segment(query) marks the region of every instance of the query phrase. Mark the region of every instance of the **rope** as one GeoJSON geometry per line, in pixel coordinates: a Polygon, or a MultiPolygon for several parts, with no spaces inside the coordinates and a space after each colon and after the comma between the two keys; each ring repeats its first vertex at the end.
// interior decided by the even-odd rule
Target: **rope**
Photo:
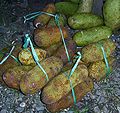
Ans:
{"type": "Polygon", "coordinates": [[[70,58],[67,47],[65,42],[63,33],[61,27],[60,26],[59,17],[56,13],[55,18],[56,25],[59,27],[57,28],[59,28],[62,39],[62,43],[63,42],[66,53],[68,60],[68,62],[70,62],[70,58]]]}
{"type": "MultiPolygon", "coordinates": [[[[37,16],[42,15],[40,14],[45,14],[51,16],[53,16],[55,18],[55,22],[57,26],[58,27],[62,38],[62,42],[63,42],[66,53],[68,60],[68,62],[70,62],[70,58],[67,47],[65,42],[64,37],[62,30],[60,26],[59,17],[59,15],[57,14],[54,15],[49,13],[43,12],[37,12],[29,14],[26,16],[24,16],[25,21],[24,22],[24,23],[28,20],[35,18],[37,16]]],[[[73,74],[78,65],[81,58],[81,53],[80,52],[76,53],[79,55],[76,57],[77,60],[75,64],[70,72],[69,76],[68,77],[69,82],[70,80],[70,85],[72,92],[73,99],[75,104],[76,104],[76,97],[75,92],[73,87],[72,82],[70,79],[70,78],[73,74]]],[[[26,36],[25,43],[23,47],[26,48],[27,48],[28,44],[30,43],[32,51],[33,56],[35,60],[35,61],[37,64],[42,70],[45,74],[47,79],[48,79],[47,73],[45,71],[41,66],[38,61],[39,61],[39,60],[34,49],[31,41],[29,37],[28,38],[28,34],[26,34],[26,36]]]]}
{"type": "Polygon", "coordinates": [[[24,49],[26,49],[30,43],[30,45],[33,57],[36,63],[41,70],[42,70],[46,77],[47,81],[49,81],[49,80],[48,76],[46,72],[39,62],[39,59],[37,54],[34,48],[31,40],[28,34],[26,34],[25,37],[25,42],[23,46],[24,49]]]}
{"type": "Polygon", "coordinates": [[[62,43],[63,42],[66,53],[68,60],[68,62],[70,62],[70,58],[67,47],[65,42],[64,37],[62,30],[60,26],[59,18],[58,14],[54,14],[56,15],[50,13],[44,12],[39,12],[41,11],[37,12],[31,13],[25,16],[24,17],[24,23],[29,20],[34,18],[40,15],[45,14],[51,16],[55,18],[56,25],[58,26],[62,39],[62,43]]]}
{"type": "MultiPolygon", "coordinates": [[[[6,54],[8,54],[5,58],[4,57],[2,61],[0,61],[0,65],[2,65],[10,56],[18,63],[20,63],[17,58],[12,55],[13,50],[14,52],[15,46],[16,45],[13,45],[9,53],[6,54]]],[[[14,41],[11,43],[14,44],[16,42],[14,41]]],[[[5,53],[1,52],[0,53],[4,54],[5,53]]]]}
{"type": "Polygon", "coordinates": [[[28,21],[35,18],[36,17],[41,15],[44,14],[51,16],[55,17],[54,16],[54,15],[50,13],[44,12],[39,12],[41,11],[37,12],[34,12],[29,14],[25,16],[24,17],[24,24],[27,20],[28,21]]]}
{"type": "Polygon", "coordinates": [[[74,99],[74,103],[75,105],[77,101],[75,93],[74,88],[72,84],[72,81],[70,79],[78,65],[80,61],[81,57],[81,53],[79,52],[77,52],[77,54],[76,59],[77,59],[72,69],[71,70],[69,75],[68,76],[65,72],[64,74],[68,77],[69,82],[70,80],[70,86],[72,91],[73,101],[74,99]]]}
{"type": "Polygon", "coordinates": [[[78,56],[76,56],[77,61],[76,62],[71,71],[70,70],[69,79],[71,77],[78,65],[80,61],[80,60],[82,57],[80,52],[77,52],[78,56]]]}
{"type": "Polygon", "coordinates": [[[107,58],[107,56],[103,47],[102,45],[101,47],[103,54],[104,60],[106,65],[107,71],[106,76],[107,78],[110,73],[110,69],[109,64],[107,58]]]}

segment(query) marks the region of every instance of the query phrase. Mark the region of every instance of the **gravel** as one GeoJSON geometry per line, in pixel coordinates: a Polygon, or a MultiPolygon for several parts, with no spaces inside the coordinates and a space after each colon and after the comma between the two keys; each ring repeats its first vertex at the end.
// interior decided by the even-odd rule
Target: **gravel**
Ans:
{"type": "MultiPolygon", "coordinates": [[[[120,31],[119,31],[112,36],[113,41],[116,42],[117,46],[115,54],[117,60],[116,63],[115,67],[113,71],[110,75],[109,77],[102,81],[97,83],[94,83],[94,88],[92,92],[87,94],[82,100],[83,101],[78,102],[74,107],[63,110],[61,113],[120,113],[120,68],[120,31]]],[[[40,93],[42,92],[39,92],[33,95],[24,96],[26,95],[24,95],[20,92],[16,90],[8,88],[8,87],[0,85],[0,113],[46,113],[48,112],[46,109],[45,105],[41,102],[40,97],[40,93]]],[[[16,21],[11,23],[7,26],[0,26],[0,49],[9,45],[10,45],[13,40],[17,40],[21,43],[23,38],[26,33],[32,34],[34,28],[33,27],[32,23],[29,23],[23,24],[22,18],[20,17],[18,17],[16,21]]]]}

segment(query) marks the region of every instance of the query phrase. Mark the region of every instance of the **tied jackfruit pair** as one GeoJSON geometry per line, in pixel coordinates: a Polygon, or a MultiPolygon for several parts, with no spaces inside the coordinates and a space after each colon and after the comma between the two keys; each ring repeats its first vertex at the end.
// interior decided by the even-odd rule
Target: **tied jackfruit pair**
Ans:
{"type": "MultiPolygon", "coordinates": [[[[35,51],[35,49],[33,48],[33,45],[31,44],[32,43],[29,37],[28,36],[26,36],[27,39],[26,39],[25,44],[23,45],[25,49],[28,45],[30,43],[31,49],[32,49],[32,55],[33,55],[33,57],[36,63],[44,73],[46,75],[47,81],[49,81],[47,73],[44,68],[40,65],[40,63],[39,63],[39,59],[35,51]]],[[[76,57],[77,58],[77,60],[73,68],[72,69],[69,74],[67,75],[69,81],[70,81],[70,87],[72,91],[73,99],[74,99],[74,103],[76,103],[76,96],[75,96],[74,88],[73,88],[74,86],[73,87],[72,80],[70,79],[78,65],[78,64],[80,62],[81,56],[80,52],[78,52],[78,56],[76,57]],[[70,75],[68,76],[68,75],[70,75]]],[[[34,86],[35,86],[36,82],[40,81],[41,79],[39,78],[38,81],[35,81],[35,80],[31,80],[32,81],[32,83],[29,83],[29,86],[27,84],[25,84],[25,81],[21,81],[21,84],[20,84],[21,86],[20,85],[22,92],[26,93],[26,94],[30,92],[35,93],[36,91],[37,90],[40,89],[39,85],[37,86],[38,89],[35,89],[32,87],[32,90],[30,90],[31,88],[29,87],[30,85],[31,84],[31,87],[33,84],[34,83],[34,86]],[[26,89],[28,92],[25,92],[25,87],[28,88],[29,87],[29,91],[26,89]],[[22,82],[24,82],[23,84],[22,84],[22,82]],[[35,92],[33,92],[33,89],[35,92]],[[23,85],[23,86],[22,85],[23,85]],[[25,85],[25,86],[24,86],[25,85]],[[23,89],[22,89],[23,88],[23,89]]],[[[27,80],[26,78],[24,80],[27,80],[27,83],[28,83],[29,80],[27,80]]],[[[52,62],[55,60],[55,58],[54,59],[52,59],[52,62]]],[[[49,64],[50,66],[52,66],[49,64]]],[[[58,66],[56,65],[56,67],[58,66]]],[[[35,77],[37,76],[35,75],[35,77]]],[[[43,86],[40,86],[43,87],[43,86]]],[[[35,69],[34,70],[35,71],[35,69]]],[[[67,53],[66,53],[67,54],[67,53]]],[[[49,59],[50,60],[50,59],[49,59]]],[[[44,62],[45,63],[45,62],[44,62]]],[[[49,67],[49,66],[48,66],[49,67]]],[[[59,71],[58,72],[59,72],[59,71]]],[[[30,76],[30,75],[29,75],[30,76]]],[[[32,78],[32,77],[31,78],[32,78]]],[[[36,79],[36,78],[35,78],[36,79]]],[[[22,79],[23,80],[23,79],[22,79]]],[[[44,83],[45,84],[45,83],[44,83]]],[[[77,83],[76,84],[77,84],[77,83]]]]}

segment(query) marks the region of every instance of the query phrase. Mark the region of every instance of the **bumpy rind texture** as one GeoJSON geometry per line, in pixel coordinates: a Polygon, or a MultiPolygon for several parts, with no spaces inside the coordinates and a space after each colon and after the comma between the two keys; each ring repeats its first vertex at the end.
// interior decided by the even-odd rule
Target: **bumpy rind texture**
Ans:
{"type": "MultiPolygon", "coordinates": [[[[19,56],[19,61],[24,65],[36,65],[35,61],[34,60],[33,56],[30,50],[31,49],[24,49],[20,52],[18,58],[19,56]]],[[[46,54],[47,54],[45,50],[38,48],[35,49],[37,56],[38,54],[39,61],[41,61],[46,58],[46,54]]]]}
{"type": "Polygon", "coordinates": [[[93,0],[80,0],[80,3],[78,9],[76,13],[90,13],[92,10],[93,4],[93,0]]]}
{"type": "Polygon", "coordinates": [[[55,51],[56,53],[59,47],[61,47],[62,43],[63,42],[58,42],[60,43],[57,43],[45,49],[47,53],[48,58],[49,57],[53,55],[54,53],[55,55],[55,51]]]}
{"type": "Polygon", "coordinates": [[[73,15],[76,11],[78,7],[78,4],[77,4],[70,2],[59,2],[55,4],[56,10],[57,12],[63,14],[67,16],[69,16],[73,15]]]}
{"type": "MultiPolygon", "coordinates": [[[[54,55],[55,56],[59,58],[63,61],[63,64],[66,64],[68,61],[68,57],[67,57],[64,45],[61,45],[61,48],[60,46],[54,55]]],[[[73,40],[68,40],[70,41],[66,42],[67,49],[69,54],[70,59],[72,59],[76,52],[76,47],[77,49],[76,44],[73,40]]]]}
{"type": "MultiPolygon", "coordinates": [[[[71,90],[68,94],[63,97],[58,101],[55,103],[51,104],[47,104],[46,106],[49,111],[53,113],[58,112],[61,110],[65,109],[72,106],[74,103],[73,97],[72,94],[71,90]]],[[[75,93],[77,101],[78,102],[89,92],[93,89],[93,82],[88,76],[88,78],[76,86],[74,88],[75,93]]]]}
{"type": "Polygon", "coordinates": [[[81,0],[68,0],[74,3],[80,3],[81,0]]]}
{"type": "MultiPolygon", "coordinates": [[[[12,57],[10,57],[1,65],[0,66],[0,83],[4,85],[5,85],[4,80],[3,82],[3,77],[2,77],[4,72],[9,68],[10,68],[20,65],[19,63],[15,61],[12,57]]],[[[18,54],[22,49],[21,45],[17,45],[12,53],[13,56],[17,58],[18,54]]],[[[3,51],[3,52],[10,53],[8,51],[10,50],[5,50],[7,51],[3,51]]],[[[2,60],[4,57],[1,59],[2,60]]],[[[10,49],[10,48],[9,47],[9,49],[10,49]]]]}
{"type": "MultiPolygon", "coordinates": [[[[23,77],[22,78],[20,82],[20,87],[21,91],[25,94],[33,94],[35,93],[45,86],[48,82],[46,79],[46,77],[42,70],[37,66],[36,66],[31,70],[23,77]]],[[[47,58],[39,63],[41,64],[41,65],[46,72],[49,78],[49,80],[50,80],[58,74],[61,70],[63,66],[63,61],[62,63],[61,59],[57,58],[52,56],[52,57],[47,58]]]]}
{"type": "Polygon", "coordinates": [[[87,13],[83,13],[81,14],[76,14],[68,18],[68,23],[71,28],[76,29],[85,29],[98,26],[103,25],[103,19],[99,16],[92,14],[87,13]]]}
{"type": "Polygon", "coordinates": [[[42,101],[47,104],[51,104],[56,102],[60,100],[63,96],[67,95],[71,90],[70,81],[71,81],[72,82],[72,86],[74,87],[83,81],[88,77],[88,71],[86,66],[84,65],[79,65],[75,71],[74,72],[70,79],[71,80],[69,80],[67,76],[69,75],[70,71],[71,70],[69,70],[65,72],[60,74],[50,81],[44,88],[42,92],[42,101]]]}
{"type": "Polygon", "coordinates": [[[114,30],[115,30],[120,28],[120,0],[106,0],[104,5],[103,10],[104,18],[106,26],[107,26],[111,28],[114,30]]]}
{"type": "MultiPolygon", "coordinates": [[[[34,33],[34,40],[37,46],[38,45],[40,47],[46,48],[51,46],[51,45],[55,44],[59,42],[62,42],[62,40],[59,28],[57,27],[48,27],[50,28],[45,29],[47,28],[40,29],[36,29],[34,33]]],[[[61,28],[63,33],[64,38],[67,38],[68,36],[68,32],[66,28],[61,28]]]]}
{"type": "Polygon", "coordinates": [[[115,58],[111,57],[107,58],[110,70],[108,70],[108,67],[107,69],[106,64],[104,60],[91,63],[88,69],[89,71],[89,76],[93,79],[95,79],[95,81],[99,81],[108,76],[108,73],[109,75],[111,71],[112,73],[113,65],[114,61],[115,63],[115,58]]]}
{"type": "Polygon", "coordinates": [[[108,39],[112,34],[112,30],[109,28],[105,26],[99,26],[101,27],[96,27],[85,30],[83,30],[79,32],[78,32],[73,36],[73,40],[75,41],[78,46],[84,46],[94,42],[97,42],[103,39],[108,39]]]}
{"type": "Polygon", "coordinates": [[[114,52],[116,47],[115,43],[111,40],[109,39],[105,39],[107,40],[102,40],[97,43],[90,44],[84,47],[83,46],[82,53],[82,61],[84,61],[86,63],[93,62],[101,60],[105,59],[104,58],[103,52],[101,47],[103,47],[105,52],[106,56],[107,57],[111,56],[113,52],[114,52]]]}
{"type": "MultiPolygon", "coordinates": [[[[39,16],[35,19],[34,23],[35,27],[38,27],[36,28],[41,27],[42,27],[46,25],[49,21],[51,17],[51,16],[44,14],[43,14],[39,16]]],[[[46,12],[54,14],[56,10],[55,11],[55,7],[54,4],[50,4],[46,5],[46,6],[43,10],[43,12],[46,12]]]]}
{"type": "Polygon", "coordinates": [[[20,86],[20,81],[23,76],[27,74],[26,73],[32,69],[34,67],[30,66],[16,66],[13,68],[6,69],[8,70],[3,74],[3,79],[5,83],[6,83],[8,87],[16,89],[20,90],[18,89],[20,89],[19,84],[20,86]]]}
{"type": "MultiPolygon", "coordinates": [[[[59,23],[61,27],[64,27],[67,22],[65,15],[60,14],[59,17],[59,23]]],[[[52,17],[47,25],[47,27],[55,27],[56,25],[55,19],[56,18],[52,17]]]]}

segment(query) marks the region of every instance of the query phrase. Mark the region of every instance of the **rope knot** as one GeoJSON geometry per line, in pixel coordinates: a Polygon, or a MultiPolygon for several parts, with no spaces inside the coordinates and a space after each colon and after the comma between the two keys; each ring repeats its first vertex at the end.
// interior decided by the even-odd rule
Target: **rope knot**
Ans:
{"type": "Polygon", "coordinates": [[[57,25],[58,27],[60,25],[59,20],[59,15],[57,14],[55,14],[55,22],[57,25]]]}

